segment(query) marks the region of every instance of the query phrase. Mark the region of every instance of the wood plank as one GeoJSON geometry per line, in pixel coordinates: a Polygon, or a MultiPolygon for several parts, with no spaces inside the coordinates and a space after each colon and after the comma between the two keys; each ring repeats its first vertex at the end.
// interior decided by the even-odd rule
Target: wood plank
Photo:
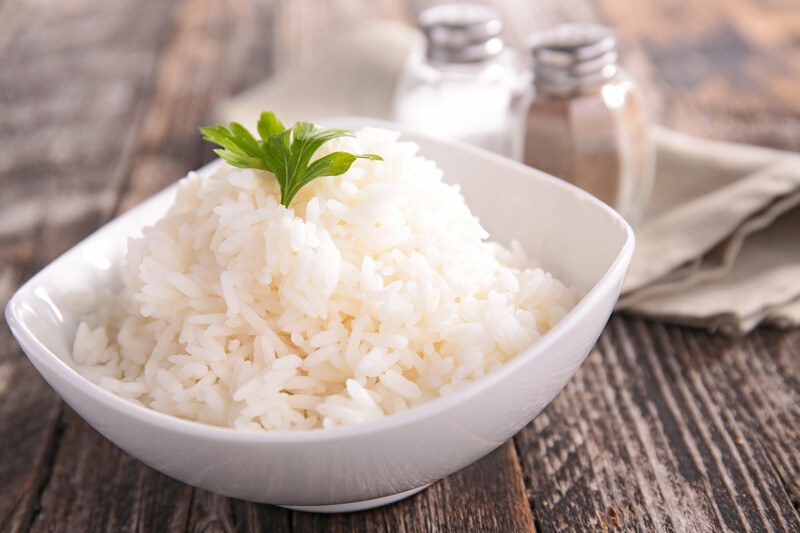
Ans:
{"type": "MultiPolygon", "coordinates": [[[[155,53],[162,30],[156,5],[150,11],[150,23],[132,1],[99,6],[41,2],[33,4],[10,1],[0,7],[0,62],[0,183],[0,304],[4,306],[14,287],[110,217],[115,194],[122,177],[129,138],[125,129],[136,122],[138,96],[155,64],[155,53]],[[124,63],[124,71],[113,68],[124,63]]],[[[5,458],[0,469],[4,490],[0,492],[0,529],[11,531],[25,530],[39,511],[41,494],[49,479],[66,428],[61,421],[63,404],[25,358],[4,323],[0,327],[0,366],[3,377],[0,395],[0,456],[5,458]]]]}
{"type": "Polygon", "coordinates": [[[235,524],[229,503],[227,498],[201,490],[195,489],[191,504],[191,510],[188,521],[185,527],[185,531],[196,532],[224,532],[229,533],[235,530],[235,524]]]}
{"type": "Polygon", "coordinates": [[[742,505],[744,514],[749,523],[767,522],[777,530],[789,530],[800,525],[797,496],[800,490],[800,449],[790,444],[798,441],[796,429],[800,424],[800,386],[800,332],[796,330],[783,332],[763,330],[739,342],[730,341],[722,346],[718,339],[677,329],[670,338],[663,340],[675,348],[677,357],[672,362],[673,370],[683,371],[690,383],[691,391],[700,407],[703,427],[719,444],[721,466],[730,471],[740,494],[752,499],[752,505],[742,505]],[[707,363],[694,364],[705,357],[707,363]]]}
{"type": "Polygon", "coordinates": [[[118,212],[125,211],[213,158],[211,147],[200,138],[197,127],[209,123],[212,104],[242,86],[241,78],[246,82],[265,76],[271,69],[269,41],[259,42],[264,30],[271,27],[272,12],[264,1],[225,3],[208,0],[178,2],[172,14],[169,42],[159,61],[154,93],[148,103],[141,134],[137,140],[134,163],[127,185],[122,191],[118,212]],[[253,53],[252,62],[243,57],[253,53]]]}
{"type": "Polygon", "coordinates": [[[154,499],[152,494],[145,495],[141,485],[143,468],[140,463],[92,430],[88,430],[84,422],[72,411],[67,408],[61,422],[64,434],[60,441],[48,482],[42,496],[32,527],[32,531],[135,531],[143,514],[157,514],[165,517],[163,523],[185,523],[186,509],[191,489],[171,480],[161,485],[158,499],[154,499]],[[150,506],[146,509],[142,508],[145,502],[150,506]]]}
{"type": "Polygon", "coordinates": [[[357,513],[323,515],[322,514],[294,513],[292,529],[299,532],[313,531],[340,532],[406,531],[411,532],[436,531],[457,533],[467,531],[530,532],[535,530],[530,510],[526,502],[522,478],[513,444],[509,442],[480,461],[440,481],[415,496],[392,505],[357,513]]]}
{"type": "Polygon", "coordinates": [[[800,49],[797,45],[800,11],[795,1],[754,2],[750,0],[710,0],[702,2],[638,2],[634,5],[624,0],[598,0],[600,17],[616,27],[625,46],[640,49],[651,63],[648,72],[639,71],[641,65],[630,65],[640,77],[651,78],[652,88],[661,98],[659,115],[663,123],[689,133],[726,140],[732,140],[797,151],[800,147],[800,100],[797,96],[797,80],[800,75],[800,49]]]}
{"type": "Polygon", "coordinates": [[[4,485],[0,495],[0,530],[13,532],[26,530],[38,504],[43,485],[47,482],[57,444],[60,439],[61,428],[58,423],[62,410],[62,404],[55,393],[40,377],[32,365],[23,362],[17,348],[11,349],[16,344],[5,323],[0,329],[0,425],[0,453],[4,460],[0,461],[0,479],[4,485]]]}
{"type": "MultiPolygon", "coordinates": [[[[773,342],[788,344],[784,349],[759,353],[742,348],[733,340],[623,317],[614,317],[595,350],[564,391],[532,424],[516,437],[538,521],[555,530],[626,528],[642,530],[663,529],[690,531],[763,529],[776,532],[800,528],[800,518],[790,496],[798,490],[796,446],[786,446],[800,421],[797,409],[799,391],[789,386],[798,376],[797,332],[771,333],[773,342]],[[758,403],[743,401],[743,391],[758,403]],[[779,457],[769,457],[782,447],[786,448],[779,457]],[[767,382],[774,389],[767,394],[767,382]]],[[[760,331],[748,339],[747,347],[765,334],[760,331]]]]}
{"type": "Polygon", "coordinates": [[[229,501],[231,508],[231,513],[236,527],[236,531],[251,533],[257,533],[267,531],[277,533],[288,532],[292,530],[291,526],[292,514],[290,511],[263,504],[258,504],[239,500],[231,499],[229,501]]]}

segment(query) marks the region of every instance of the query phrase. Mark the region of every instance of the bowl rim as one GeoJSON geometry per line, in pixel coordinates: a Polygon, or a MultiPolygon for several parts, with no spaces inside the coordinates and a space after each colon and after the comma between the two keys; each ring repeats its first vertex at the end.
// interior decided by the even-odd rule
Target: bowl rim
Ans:
{"type": "MultiPolygon", "coordinates": [[[[616,280],[624,279],[632,257],[635,244],[634,231],[621,215],[595,197],[572,185],[538,170],[480,148],[457,141],[435,137],[391,122],[367,117],[345,116],[319,120],[321,122],[355,122],[367,127],[381,127],[415,135],[423,142],[431,141],[487,158],[503,167],[527,172],[539,179],[550,180],[558,186],[569,190],[608,214],[624,232],[625,239],[614,261],[598,281],[561,320],[533,344],[490,373],[447,395],[432,399],[409,410],[364,423],[327,429],[263,431],[243,431],[232,428],[212,425],[161,412],[123,398],[84,377],[44,345],[27,326],[17,310],[27,298],[67,255],[76,253],[110,225],[127,222],[126,215],[131,215],[151,200],[175,188],[177,182],[145,200],[127,212],[108,222],[55,259],[16,290],[5,307],[5,317],[12,332],[28,357],[48,366],[72,387],[83,389],[86,396],[114,411],[117,415],[132,418],[141,423],[185,436],[226,442],[272,444],[303,443],[316,443],[362,437],[375,433],[398,428],[442,413],[475,396],[479,395],[545,352],[567,331],[577,327],[591,311],[593,302],[601,301],[605,293],[612,289],[616,280]]],[[[222,163],[217,159],[194,171],[202,175],[222,163]]]]}

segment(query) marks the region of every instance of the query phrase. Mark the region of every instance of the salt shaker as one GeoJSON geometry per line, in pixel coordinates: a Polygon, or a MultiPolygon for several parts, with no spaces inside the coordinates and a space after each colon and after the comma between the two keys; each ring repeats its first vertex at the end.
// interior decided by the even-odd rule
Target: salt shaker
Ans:
{"type": "Polygon", "coordinates": [[[395,93],[393,112],[394,120],[432,134],[462,140],[505,155],[509,154],[509,107],[517,78],[517,69],[511,50],[506,48],[501,37],[502,24],[498,13],[482,5],[453,3],[437,5],[422,11],[418,18],[418,24],[426,36],[426,46],[410,54],[395,93]]]}
{"type": "Polygon", "coordinates": [[[633,224],[640,220],[650,196],[654,171],[654,149],[650,135],[647,112],[641,91],[636,83],[618,64],[617,41],[613,31],[603,26],[591,24],[565,24],[543,33],[532,41],[534,94],[525,117],[523,159],[525,163],[566,180],[584,189],[615,208],[633,224]]]}

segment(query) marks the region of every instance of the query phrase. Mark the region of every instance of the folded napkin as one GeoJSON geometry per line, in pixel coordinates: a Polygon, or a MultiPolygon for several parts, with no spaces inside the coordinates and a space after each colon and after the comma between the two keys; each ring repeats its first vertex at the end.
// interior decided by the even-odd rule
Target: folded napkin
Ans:
{"type": "MultiPolygon", "coordinates": [[[[653,130],[657,151],[656,185],[643,222],[636,227],[637,250],[617,309],[671,322],[742,334],[761,323],[783,326],[800,325],[800,156],[763,148],[697,139],[658,127],[653,130]]],[[[348,35],[321,52],[309,65],[268,80],[242,94],[219,104],[216,115],[223,121],[237,120],[251,127],[263,109],[273,110],[286,121],[341,115],[358,115],[389,119],[393,92],[409,50],[421,43],[421,36],[412,28],[389,22],[374,22],[348,35]]]]}
{"type": "Polygon", "coordinates": [[[762,322],[780,326],[800,324],[800,156],[757,147],[703,140],[659,128],[655,133],[658,159],[654,192],[643,221],[636,229],[637,248],[618,308],[674,322],[730,332],[746,332],[762,322]]]}

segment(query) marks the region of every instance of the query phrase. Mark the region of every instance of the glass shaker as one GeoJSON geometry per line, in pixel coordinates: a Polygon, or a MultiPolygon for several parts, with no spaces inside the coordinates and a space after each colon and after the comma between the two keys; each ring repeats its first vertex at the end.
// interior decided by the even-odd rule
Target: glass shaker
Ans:
{"type": "Polygon", "coordinates": [[[591,24],[565,24],[543,33],[532,41],[534,94],[525,119],[523,158],[525,163],[577,185],[615,208],[631,223],[639,222],[651,194],[654,171],[654,149],[649,131],[648,115],[640,88],[636,83],[618,64],[617,42],[614,32],[607,27],[591,24]]]}
{"type": "Polygon", "coordinates": [[[505,155],[510,152],[509,121],[509,106],[518,76],[512,51],[506,48],[500,36],[502,25],[499,13],[480,4],[440,4],[423,10],[418,17],[418,24],[426,36],[426,46],[410,54],[395,93],[393,109],[394,120],[430,134],[462,140],[505,155]]]}

